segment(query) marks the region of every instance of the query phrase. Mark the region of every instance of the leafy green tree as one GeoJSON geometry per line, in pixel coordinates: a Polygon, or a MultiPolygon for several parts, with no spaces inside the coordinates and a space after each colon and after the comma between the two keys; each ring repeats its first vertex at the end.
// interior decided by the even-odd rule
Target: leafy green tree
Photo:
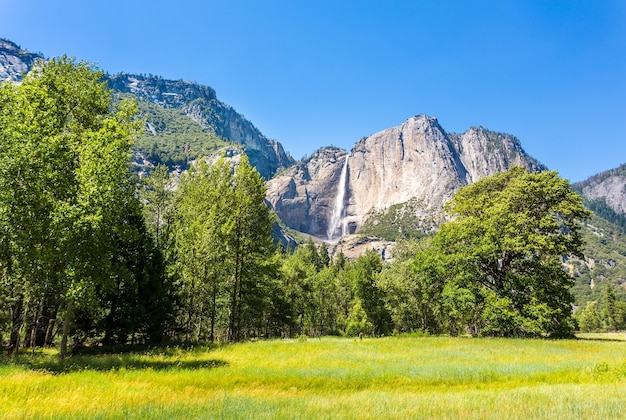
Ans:
{"type": "Polygon", "coordinates": [[[310,247],[306,246],[298,246],[292,254],[285,257],[280,270],[280,276],[282,280],[282,286],[285,291],[285,297],[287,304],[286,320],[287,335],[292,336],[300,334],[304,332],[310,324],[309,318],[311,310],[313,290],[313,278],[317,272],[316,267],[311,258],[310,247]]]}
{"type": "Polygon", "coordinates": [[[373,324],[373,333],[376,335],[383,335],[391,332],[392,322],[391,317],[384,303],[382,290],[377,283],[378,277],[383,268],[382,260],[378,254],[372,250],[367,250],[365,254],[360,255],[348,271],[351,278],[355,296],[360,300],[363,308],[367,314],[368,320],[373,324]]]}
{"type": "Polygon", "coordinates": [[[64,316],[61,358],[65,358],[68,333],[76,302],[93,302],[96,285],[107,278],[114,247],[110,233],[118,224],[128,195],[129,164],[131,139],[140,129],[140,124],[132,119],[137,109],[132,102],[123,101],[115,111],[110,110],[111,96],[102,80],[103,74],[87,64],[62,57],[39,65],[25,77],[21,85],[4,84],[0,90],[0,160],[2,164],[0,172],[0,226],[2,233],[2,267],[10,283],[13,315],[12,346],[16,347],[23,319],[29,307],[41,307],[42,298],[52,290],[63,298],[64,316]]]}
{"type": "Polygon", "coordinates": [[[597,309],[597,301],[590,301],[587,305],[580,313],[578,319],[580,330],[583,332],[596,332],[602,330],[602,320],[600,315],[597,309]]]}
{"type": "Polygon", "coordinates": [[[393,320],[395,330],[399,332],[409,331],[407,332],[418,331],[436,333],[440,330],[440,321],[438,317],[442,284],[438,275],[429,270],[436,265],[430,263],[429,244],[427,240],[400,240],[393,249],[394,260],[383,268],[378,278],[377,284],[382,292],[385,305],[393,320]]]}
{"type": "Polygon", "coordinates": [[[318,252],[322,268],[327,267],[329,267],[331,262],[330,257],[327,246],[323,241],[321,245],[320,244],[319,252],[318,252]]]}
{"type": "Polygon", "coordinates": [[[174,193],[172,177],[169,172],[167,166],[163,165],[158,165],[144,181],[144,187],[142,191],[142,198],[145,203],[143,207],[147,227],[149,232],[154,238],[156,247],[161,250],[167,256],[169,250],[171,230],[174,214],[174,193]]]}
{"type": "Polygon", "coordinates": [[[271,232],[274,221],[271,213],[265,202],[265,183],[244,155],[233,170],[228,160],[221,159],[213,166],[202,160],[198,161],[181,179],[176,201],[176,213],[174,231],[176,270],[179,277],[182,300],[181,324],[187,339],[198,340],[207,337],[214,341],[216,334],[216,328],[220,327],[229,341],[241,340],[243,330],[260,332],[269,329],[263,323],[272,318],[272,306],[268,296],[272,295],[271,287],[277,276],[278,264],[271,232]]]}
{"type": "Polygon", "coordinates": [[[486,327],[479,333],[491,335],[566,335],[572,332],[571,313],[572,298],[569,291],[573,281],[562,268],[562,258],[571,255],[582,256],[582,242],[579,222],[589,216],[589,212],[583,208],[581,197],[572,191],[567,181],[560,178],[556,172],[530,173],[519,166],[494,175],[460,189],[446,207],[453,220],[441,226],[432,244],[443,259],[446,282],[453,282],[458,290],[468,290],[474,296],[475,306],[483,308],[482,317],[486,327]]]}
{"type": "Polygon", "coordinates": [[[234,204],[232,170],[227,161],[221,159],[212,167],[204,160],[199,161],[185,174],[181,178],[177,196],[174,231],[175,239],[175,260],[179,277],[183,303],[183,310],[181,314],[185,319],[181,321],[188,340],[199,340],[206,329],[205,320],[209,320],[209,340],[214,341],[219,307],[225,292],[228,273],[233,270],[226,243],[233,231],[232,213],[234,204]]]}
{"type": "Polygon", "coordinates": [[[374,327],[370,321],[368,321],[368,317],[365,310],[363,309],[361,301],[357,297],[352,304],[352,307],[349,314],[346,325],[346,336],[358,336],[362,334],[368,334],[373,331],[374,327]]]}
{"type": "Polygon", "coordinates": [[[233,264],[232,275],[229,286],[230,290],[228,335],[229,341],[237,341],[241,339],[242,328],[256,323],[258,313],[264,310],[265,302],[262,298],[265,282],[277,274],[278,267],[274,262],[275,246],[271,234],[274,221],[273,215],[265,203],[266,186],[265,181],[244,155],[236,167],[233,178],[234,206],[232,210],[232,233],[226,241],[233,264]]]}

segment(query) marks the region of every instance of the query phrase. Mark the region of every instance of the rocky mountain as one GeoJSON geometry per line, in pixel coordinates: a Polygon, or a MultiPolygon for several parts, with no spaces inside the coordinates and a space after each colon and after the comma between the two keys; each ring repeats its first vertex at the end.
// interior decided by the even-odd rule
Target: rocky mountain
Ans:
{"type": "Polygon", "coordinates": [[[422,222],[421,230],[428,231],[439,225],[433,219],[438,217],[444,204],[458,188],[494,173],[518,165],[534,170],[545,169],[540,163],[526,154],[515,137],[505,134],[492,132],[476,126],[461,134],[449,134],[441,127],[436,118],[418,115],[409,119],[399,126],[388,129],[359,140],[349,152],[333,147],[320,149],[306,160],[297,163],[268,182],[268,200],[284,223],[291,228],[332,242],[347,234],[356,233],[370,218],[376,218],[395,206],[395,211],[411,213],[412,218],[422,222]]]}
{"type": "MultiPolygon", "coordinates": [[[[214,151],[228,142],[233,142],[243,145],[250,161],[265,178],[270,179],[277,170],[293,164],[293,159],[286,154],[282,146],[278,141],[266,138],[254,125],[231,107],[218,100],[215,92],[212,88],[191,82],[167,80],[156,76],[118,74],[106,76],[110,87],[118,97],[133,97],[137,100],[141,115],[146,121],[146,134],[137,144],[141,156],[158,157],[169,163],[184,164],[196,158],[214,151]]],[[[31,69],[37,59],[43,59],[43,56],[25,51],[11,41],[0,39],[0,81],[19,81],[22,74],[31,69]]]]}
{"type": "Polygon", "coordinates": [[[600,173],[591,177],[584,181],[574,184],[573,187],[587,199],[592,210],[602,213],[601,207],[606,207],[604,210],[604,216],[611,218],[610,211],[614,212],[616,216],[626,217],[626,164],[617,168],[600,173]]]}
{"type": "MultiPolygon", "coordinates": [[[[238,113],[230,106],[218,100],[215,92],[212,88],[191,82],[168,80],[153,76],[119,74],[107,77],[111,88],[117,93],[134,96],[140,104],[140,110],[143,103],[151,103],[163,109],[178,111],[182,117],[197,125],[201,131],[244,146],[250,161],[266,179],[271,178],[278,169],[286,167],[293,163],[293,159],[286,154],[282,146],[278,141],[266,138],[251,122],[238,113]]],[[[176,131],[176,127],[168,127],[167,120],[161,117],[150,119],[146,112],[147,134],[153,136],[157,145],[163,133],[170,131],[176,131]]],[[[190,139],[183,146],[190,148],[194,139],[190,139]]],[[[190,159],[200,157],[191,155],[190,159]]],[[[177,133],[179,138],[181,133],[177,133]]]]}
{"type": "Polygon", "coordinates": [[[26,51],[13,42],[0,38],[0,82],[5,81],[19,81],[23,75],[29,71],[38,59],[43,59],[42,55],[26,51]]]}

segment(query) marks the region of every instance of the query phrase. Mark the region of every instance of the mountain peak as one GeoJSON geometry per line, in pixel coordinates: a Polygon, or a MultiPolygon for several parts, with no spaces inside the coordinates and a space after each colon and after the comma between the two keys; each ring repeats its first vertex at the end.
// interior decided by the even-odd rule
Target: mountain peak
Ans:
{"type": "Polygon", "coordinates": [[[525,153],[515,138],[483,129],[471,129],[462,135],[448,134],[439,124],[437,118],[419,114],[408,119],[399,126],[389,128],[359,140],[348,154],[339,149],[322,148],[309,159],[299,163],[268,182],[268,200],[282,220],[292,228],[326,240],[330,228],[336,224],[331,222],[341,213],[342,232],[349,234],[357,232],[373,216],[383,214],[393,206],[419,220],[424,231],[431,231],[444,203],[462,186],[494,173],[506,170],[512,166],[524,166],[532,170],[542,166],[525,153]]]}

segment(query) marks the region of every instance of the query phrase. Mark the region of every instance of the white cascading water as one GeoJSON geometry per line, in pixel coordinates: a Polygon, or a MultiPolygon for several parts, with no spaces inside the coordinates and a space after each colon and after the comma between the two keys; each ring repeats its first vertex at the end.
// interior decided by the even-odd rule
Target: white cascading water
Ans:
{"type": "Polygon", "coordinates": [[[344,163],[340,177],[336,195],[335,204],[329,226],[327,233],[328,240],[333,241],[346,235],[347,231],[347,225],[345,219],[345,197],[347,186],[347,182],[348,154],[346,154],[344,163]],[[340,236],[336,236],[337,233],[340,229],[340,236]]]}

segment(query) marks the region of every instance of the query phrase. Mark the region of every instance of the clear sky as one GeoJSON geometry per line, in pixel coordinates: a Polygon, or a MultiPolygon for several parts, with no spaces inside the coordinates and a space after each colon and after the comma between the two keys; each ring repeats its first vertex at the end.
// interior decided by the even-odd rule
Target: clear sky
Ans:
{"type": "Polygon", "coordinates": [[[65,54],[97,64],[103,71],[154,74],[167,78],[193,81],[214,87],[220,99],[250,119],[267,137],[277,138],[296,159],[331,144],[348,149],[362,137],[399,124],[416,113],[437,116],[442,127],[450,132],[462,132],[472,125],[517,135],[528,153],[573,182],[626,162],[626,0],[497,0],[329,1],[219,0],[136,1],[0,0],[0,36],[48,57],[65,54]]]}

